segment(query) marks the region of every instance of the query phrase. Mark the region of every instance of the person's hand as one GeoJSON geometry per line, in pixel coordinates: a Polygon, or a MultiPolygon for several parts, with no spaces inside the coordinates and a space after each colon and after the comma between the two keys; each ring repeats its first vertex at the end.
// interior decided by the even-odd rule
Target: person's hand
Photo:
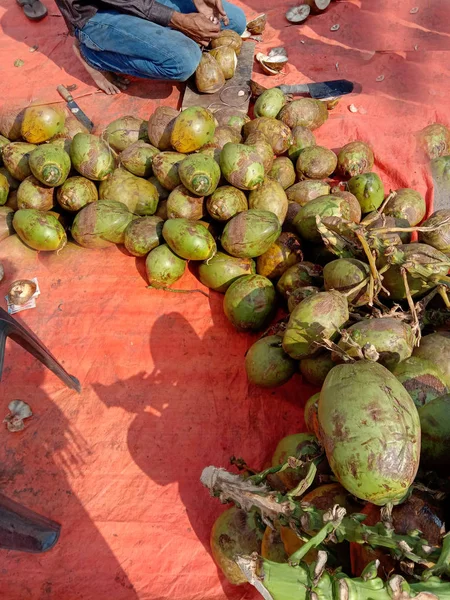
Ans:
{"type": "Polygon", "coordinates": [[[229,20],[225,11],[223,7],[222,0],[193,0],[195,6],[200,14],[203,14],[213,22],[218,24],[221,20],[225,25],[229,25],[229,20]]]}
{"type": "Polygon", "coordinates": [[[171,19],[170,24],[171,27],[181,32],[198,43],[207,47],[212,39],[218,37],[220,30],[220,26],[218,22],[214,22],[203,14],[197,13],[182,14],[178,12],[174,12],[171,19]]]}

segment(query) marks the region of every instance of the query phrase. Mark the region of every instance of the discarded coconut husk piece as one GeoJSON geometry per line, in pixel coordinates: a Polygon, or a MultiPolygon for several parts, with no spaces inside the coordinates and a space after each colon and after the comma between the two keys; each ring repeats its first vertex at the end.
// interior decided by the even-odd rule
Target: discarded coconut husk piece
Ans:
{"type": "Polygon", "coordinates": [[[267,21],[267,14],[260,14],[260,15],[248,22],[246,27],[248,31],[252,34],[256,35],[261,34],[264,32],[267,21]]]}
{"type": "Polygon", "coordinates": [[[24,419],[31,417],[33,414],[31,409],[29,405],[25,402],[21,400],[14,400],[9,403],[8,408],[10,412],[5,418],[3,422],[6,424],[7,428],[10,432],[16,432],[20,431],[24,429],[24,419]]]}
{"type": "Polygon", "coordinates": [[[37,290],[37,286],[33,281],[29,280],[16,280],[11,286],[8,293],[8,297],[11,303],[15,305],[20,306],[24,304],[29,301],[37,290]]]}
{"type": "Polygon", "coordinates": [[[262,53],[256,53],[256,59],[261,65],[264,71],[269,74],[273,75],[277,75],[284,67],[288,61],[288,57],[285,48],[281,47],[278,47],[271,50],[267,56],[262,53]]]}
{"type": "Polygon", "coordinates": [[[289,9],[286,13],[286,18],[289,22],[294,23],[301,23],[305,21],[308,17],[310,15],[311,9],[310,5],[305,4],[305,5],[296,6],[289,9]]]}
{"type": "Polygon", "coordinates": [[[326,10],[330,4],[331,0],[303,0],[304,3],[310,6],[312,14],[319,14],[326,10]]]}

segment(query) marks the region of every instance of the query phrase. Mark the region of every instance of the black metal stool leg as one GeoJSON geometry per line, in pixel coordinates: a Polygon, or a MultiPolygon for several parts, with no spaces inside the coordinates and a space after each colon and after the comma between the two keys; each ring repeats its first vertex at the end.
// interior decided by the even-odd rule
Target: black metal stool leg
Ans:
{"type": "Polygon", "coordinates": [[[6,338],[9,337],[18,344],[30,353],[50,370],[68,387],[81,393],[81,386],[78,379],[68,373],[33,332],[12,318],[5,310],[0,307],[0,381],[2,375],[6,342],[6,338]]]}

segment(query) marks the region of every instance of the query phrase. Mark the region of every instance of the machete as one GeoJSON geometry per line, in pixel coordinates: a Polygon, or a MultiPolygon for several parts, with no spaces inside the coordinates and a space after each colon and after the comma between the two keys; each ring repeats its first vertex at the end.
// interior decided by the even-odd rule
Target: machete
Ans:
{"type": "Polygon", "coordinates": [[[87,116],[80,108],[73,98],[70,93],[64,85],[58,85],[57,90],[60,95],[66,102],[68,108],[73,115],[91,132],[94,126],[91,120],[87,116]]]}

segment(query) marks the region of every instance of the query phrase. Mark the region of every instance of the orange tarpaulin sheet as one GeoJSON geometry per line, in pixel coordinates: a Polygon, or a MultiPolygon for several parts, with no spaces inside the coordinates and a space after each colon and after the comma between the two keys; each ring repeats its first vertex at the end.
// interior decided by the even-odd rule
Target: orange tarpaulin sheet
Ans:
{"type": "MultiPolygon", "coordinates": [[[[233,453],[259,468],[269,460],[279,438],[303,429],[303,402],[316,390],[303,384],[299,374],[279,390],[264,391],[248,385],[243,364],[245,351],[256,337],[236,333],[222,313],[223,295],[172,294],[146,289],[143,261],[129,257],[121,247],[96,252],[69,245],[58,255],[32,252],[14,236],[0,243],[0,259],[7,275],[0,287],[1,298],[13,279],[38,277],[41,292],[36,309],[18,315],[83,384],[81,396],[69,391],[50,373],[16,345],[8,343],[4,377],[0,387],[0,414],[6,415],[8,402],[17,398],[29,402],[34,414],[22,433],[1,432],[0,477],[2,492],[27,506],[62,523],[62,535],[56,547],[47,554],[33,555],[1,551],[0,595],[9,600],[247,600],[258,597],[252,587],[231,587],[217,570],[209,551],[209,531],[222,508],[199,484],[200,472],[209,464],[226,466],[233,453]]],[[[376,168],[388,188],[413,187],[425,194],[431,205],[432,185],[426,164],[417,151],[413,133],[435,120],[448,124],[450,13],[447,0],[366,0],[331,3],[329,10],[300,26],[288,24],[283,15],[291,2],[284,0],[250,0],[245,7],[249,17],[267,11],[269,23],[258,51],[285,45],[290,61],[285,74],[270,79],[256,69],[255,78],[265,85],[345,78],[361,83],[363,92],[343,99],[317,134],[318,142],[335,149],[356,138],[368,141],[375,148],[376,168]],[[360,112],[348,111],[352,103],[360,112]]],[[[30,23],[13,0],[0,0],[1,104],[59,101],[56,85],[77,83],[78,102],[99,128],[124,113],[148,117],[158,104],[179,105],[181,88],[167,83],[133,82],[129,92],[113,98],[97,93],[74,58],[62,19],[50,0],[45,0],[50,14],[42,23],[30,23]],[[25,61],[22,67],[13,66],[17,58],[25,61]]],[[[176,286],[187,289],[201,287],[190,271],[176,286]]]]}

